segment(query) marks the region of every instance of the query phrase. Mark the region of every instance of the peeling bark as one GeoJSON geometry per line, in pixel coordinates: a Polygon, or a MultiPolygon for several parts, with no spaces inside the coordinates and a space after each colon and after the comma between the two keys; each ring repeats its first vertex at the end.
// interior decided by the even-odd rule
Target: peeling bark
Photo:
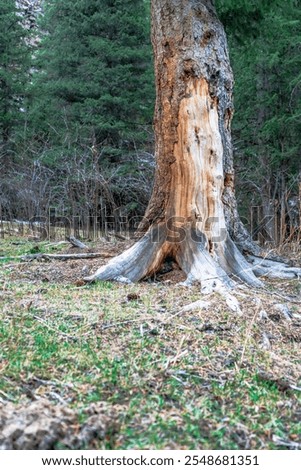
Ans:
{"type": "Polygon", "coordinates": [[[156,82],[156,102],[154,122],[156,141],[156,171],[153,192],[144,220],[139,228],[144,235],[139,242],[96,272],[86,281],[113,279],[136,281],[157,271],[166,257],[172,257],[187,275],[187,282],[200,281],[204,290],[230,288],[234,285],[233,277],[254,286],[262,285],[253,272],[254,267],[247,262],[239,250],[259,255],[261,250],[254,245],[239,219],[234,190],[234,175],[231,139],[232,99],[233,80],[224,30],[216,15],[212,2],[208,0],[152,0],[152,36],[155,62],[156,82]]]}

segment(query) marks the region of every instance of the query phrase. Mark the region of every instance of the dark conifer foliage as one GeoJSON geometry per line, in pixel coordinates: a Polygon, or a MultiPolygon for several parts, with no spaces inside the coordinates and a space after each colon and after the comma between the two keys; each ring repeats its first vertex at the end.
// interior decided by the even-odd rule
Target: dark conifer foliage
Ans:
{"type": "Polygon", "coordinates": [[[290,0],[283,2],[276,0],[267,2],[218,0],[221,16],[226,27],[230,44],[231,61],[234,72],[236,86],[234,90],[235,110],[233,125],[238,186],[242,209],[249,220],[250,206],[260,207],[260,214],[252,214],[260,219],[258,229],[262,234],[264,240],[282,242],[296,232],[298,224],[297,218],[298,208],[297,200],[299,175],[301,171],[301,119],[301,82],[300,78],[301,62],[300,48],[301,44],[301,0],[290,0]],[[243,30],[238,23],[242,25],[247,21],[249,26],[243,30]]]}
{"type": "Polygon", "coordinates": [[[17,138],[16,133],[21,130],[24,123],[24,102],[26,85],[29,80],[29,67],[30,65],[29,44],[26,40],[27,32],[22,26],[20,20],[20,13],[17,8],[14,0],[0,0],[0,144],[6,146],[15,142],[17,138]]]}
{"type": "Polygon", "coordinates": [[[52,143],[62,145],[67,139],[68,145],[73,144],[105,146],[111,154],[116,154],[118,150],[139,147],[145,139],[145,127],[150,125],[152,121],[154,95],[152,81],[151,44],[150,46],[148,11],[146,2],[139,0],[57,0],[48,0],[45,6],[45,12],[41,27],[45,32],[37,56],[37,71],[34,81],[32,110],[31,115],[37,134],[43,132],[52,143]]]}
{"type": "MultiPolygon", "coordinates": [[[[48,207],[64,207],[67,211],[101,213],[99,202],[112,213],[118,208],[128,215],[143,214],[151,192],[153,141],[152,118],[155,99],[150,31],[150,0],[4,0],[0,0],[0,163],[3,177],[0,182],[0,204],[4,213],[23,218],[47,213],[48,207]]],[[[219,17],[226,30],[235,82],[234,95],[235,112],[232,127],[238,198],[241,213],[250,221],[250,206],[260,207],[259,220],[267,221],[276,215],[277,223],[263,223],[264,240],[285,241],[298,225],[298,183],[300,188],[301,117],[301,0],[215,0],[219,17]]]]}

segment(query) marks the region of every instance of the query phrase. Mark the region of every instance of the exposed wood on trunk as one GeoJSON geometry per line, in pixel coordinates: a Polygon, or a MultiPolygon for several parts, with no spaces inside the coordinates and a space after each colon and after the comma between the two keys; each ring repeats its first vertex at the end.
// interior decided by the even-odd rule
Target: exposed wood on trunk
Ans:
{"type": "MultiPolygon", "coordinates": [[[[216,15],[213,4],[210,0],[152,0],[152,35],[154,51],[156,80],[156,102],[154,122],[156,141],[156,159],[157,163],[153,193],[140,230],[145,235],[134,246],[102,267],[86,280],[127,279],[134,282],[155,272],[167,256],[174,258],[187,276],[187,284],[200,280],[203,293],[217,288],[226,298],[224,288],[231,288],[235,283],[233,277],[254,286],[262,286],[262,282],[255,277],[252,266],[245,260],[234,241],[239,243],[240,249],[258,255],[262,252],[251,240],[239,219],[234,191],[234,175],[231,140],[232,96],[233,79],[229,61],[226,38],[223,28],[216,15]]],[[[227,296],[233,310],[235,302],[227,296]]],[[[239,307],[237,303],[234,308],[239,312],[239,307]]]]}

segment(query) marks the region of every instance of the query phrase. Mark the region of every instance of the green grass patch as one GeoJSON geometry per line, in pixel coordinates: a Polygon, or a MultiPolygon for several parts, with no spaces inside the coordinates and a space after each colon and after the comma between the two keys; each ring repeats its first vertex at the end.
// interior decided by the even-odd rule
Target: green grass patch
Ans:
{"type": "MultiPolygon", "coordinates": [[[[292,341],[291,326],[281,321],[257,322],[251,327],[256,306],[249,302],[243,307],[244,315],[239,317],[229,310],[219,297],[211,296],[212,306],[209,310],[173,316],[185,305],[200,297],[197,287],[191,290],[167,284],[143,284],[127,286],[106,282],[81,287],[50,281],[45,284],[42,278],[31,281],[27,278],[27,267],[17,275],[15,271],[7,271],[4,266],[0,274],[3,284],[0,301],[0,397],[17,404],[44,397],[54,401],[58,397],[80,413],[90,403],[107,402],[120,412],[119,434],[112,439],[94,444],[100,448],[133,449],[271,449],[284,448],[274,442],[273,435],[290,442],[300,440],[300,391],[285,386],[286,382],[300,387],[300,347],[292,341]],[[272,351],[266,350],[260,345],[263,332],[271,335],[272,351]]],[[[28,253],[31,245],[10,245],[8,252],[11,256],[28,253]]],[[[36,263],[30,269],[41,266],[36,263]]],[[[295,332],[301,326],[296,323],[295,332]]],[[[268,309],[269,295],[266,300],[268,309]]]]}

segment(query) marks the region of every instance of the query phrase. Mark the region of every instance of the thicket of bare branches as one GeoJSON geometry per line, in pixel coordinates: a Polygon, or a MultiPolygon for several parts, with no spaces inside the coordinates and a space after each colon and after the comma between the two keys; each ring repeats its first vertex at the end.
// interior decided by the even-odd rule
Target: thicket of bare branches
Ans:
{"type": "MultiPolygon", "coordinates": [[[[151,191],[154,163],[152,155],[148,153],[127,155],[117,165],[106,165],[101,162],[101,151],[96,155],[91,154],[91,148],[80,153],[75,153],[73,157],[61,155],[59,166],[46,165],[43,161],[43,155],[32,161],[26,160],[6,166],[0,177],[0,218],[7,221],[18,220],[29,222],[39,221],[48,224],[61,225],[81,231],[87,236],[91,237],[108,230],[123,230],[127,224],[134,228],[138,219],[142,217],[149,199],[151,191]]],[[[7,155],[2,154],[1,159],[7,161],[7,155]]]]}

